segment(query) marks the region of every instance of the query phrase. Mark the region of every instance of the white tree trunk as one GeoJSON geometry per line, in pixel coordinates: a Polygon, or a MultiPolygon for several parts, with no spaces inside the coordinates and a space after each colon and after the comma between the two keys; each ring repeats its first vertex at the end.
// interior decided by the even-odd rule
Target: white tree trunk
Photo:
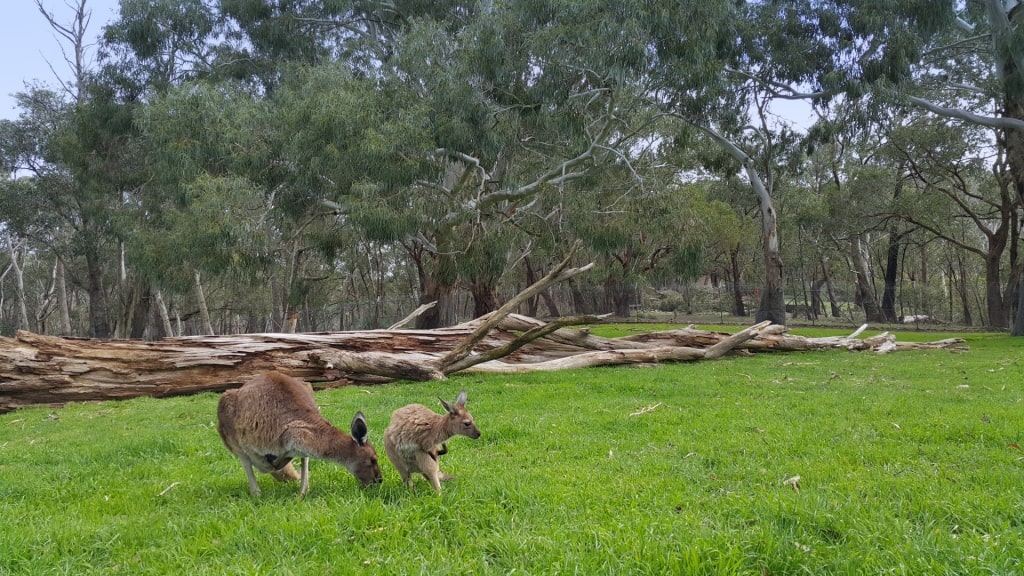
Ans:
{"type": "Polygon", "coordinates": [[[10,258],[10,265],[15,277],[15,290],[17,302],[19,329],[28,330],[31,328],[28,318],[24,287],[23,271],[19,261],[20,243],[14,239],[11,234],[7,231],[5,238],[10,258]]]}
{"type": "Polygon", "coordinates": [[[195,293],[201,321],[204,334],[211,335],[215,334],[212,323],[207,304],[203,287],[201,280],[200,274],[197,270],[195,273],[195,293]]]}
{"type": "Polygon", "coordinates": [[[175,331],[171,323],[167,307],[162,295],[162,291],[157,290],[155,297],[159,316],[161,320],[164,332],[167,336],[172,337],[178,335],[175,331]]]}
{"type": "Polygon", "coordinates": [[[67,287],[64,263],[62,259],[58,256],[55,265],[55,278],[58,301],[58,306],[60,321],[60,334],[66,336],[71,335],[72,331],[70,316],[70,307],[68,299],[67,287]]]}

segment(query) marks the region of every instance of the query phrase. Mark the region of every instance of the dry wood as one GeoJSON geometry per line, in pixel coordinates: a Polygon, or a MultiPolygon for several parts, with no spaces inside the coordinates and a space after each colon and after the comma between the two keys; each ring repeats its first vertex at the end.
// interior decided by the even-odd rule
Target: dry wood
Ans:
{"type": "MultiPolygon", "coordinates": [[[[566,280],[580,274],[593,267],[593,262],[581,268],[571,269],[566,269],[581,245],[581,241],[577,241],[570,250],[567,256],[547,275],[515,296],[496,311],[484,317],[475,330],[462,342],[442,358],[440,363],[442,370],[449,373],[454,371],[453,366],[458,365],[463,366],[467,364],[466,360],[473,348],[522,303],[543,291],[548,285],[566,280]]],[[[470,360],[469,365],[476,364],[480,362],[470,360]]],[[[534,338],[542,336],[541,332],[535,334],[534,338]]]]}
{"type": "Polygon", "coordinates": [[[72,401],[121,399],[139,396],[164,396],[223,390],[237,386],[253,375],[273,369],[325,386],[380,383],[398,379],[415,380],[440,379],[456,371],[515,373],[576,369],[594,366],[704,360],[725,354],[839,349],[885,351],[932,349],[964,349],[963,340],[954,339],[925,343],[897,343],[889,333],[862,340],[854,337],[808,338],[788,334],[782,326],[759,324],[734,334],[688,328],[612,338],[595,337],[588,329],[566,328],[565,324],[595,320],[586,316],[549,323],[510,313],[479,339],[464,360],[479,356],[487,360],[478,364],[456,363],[442,371],[443,360],[478,331],[481,323],[494,321],[490,316],[454,326],[431,330],[378,330],[297,334],[253,334],[171,338],[156,342],[62,338],[19,332],[15,338],[0,338],[0,413],[28,405],[57,405],[72,401]]]}

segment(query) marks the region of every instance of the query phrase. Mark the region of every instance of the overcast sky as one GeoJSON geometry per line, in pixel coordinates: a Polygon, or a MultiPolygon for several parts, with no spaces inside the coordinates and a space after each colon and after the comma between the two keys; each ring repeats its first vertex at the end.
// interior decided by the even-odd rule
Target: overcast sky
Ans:
{"type": "MultiPolygon", "coordinates": [[[[13,94],[23,90],[26,82],[40,81],[52,88],[59,88],[58,78],[69,79],[72,75],[70,68],[63,58],[59,38],[39,12],[34,0],[3,0],[3,16],[0,20],[0,85],[0,118],[13,119],[18,115],[13,94]]],[[[119,0],[87,0],[85,6],[92,15],[87,35],[91,44],[98,37],[103,26],[113,20],[119,4],[119,0]]],[[[78,0],[43,0],[44,7],[55,16],[57,21],[63,25],[70,25],[73,21],[74,10],[69,5],[78,5],[78,0]]]]}

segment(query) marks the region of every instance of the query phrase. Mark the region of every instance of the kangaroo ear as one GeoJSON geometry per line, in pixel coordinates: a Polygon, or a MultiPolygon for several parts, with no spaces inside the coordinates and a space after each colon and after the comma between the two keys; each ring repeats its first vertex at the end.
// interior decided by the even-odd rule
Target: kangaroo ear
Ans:
{"type": "Polygon", "coordinates": [[[457,412],[456,408],[444,400],[440,398],[439,399],[439,400],[442,405],[447,412],[451,414],[456,414],[457,412]]]}
{"type": "Polygon", "coordinates": [[[357,412],[351,424],[351,435],[360,446],[365,445],[368,439],[368,427],[364,416],[361,412],[357,412]]]}
{"type": "Polygon", "coordinates": [[[467,399],[467,393],[465,390],[461,390],[456,400],[456,405],[461,407],[465,406],[467,399]]]}

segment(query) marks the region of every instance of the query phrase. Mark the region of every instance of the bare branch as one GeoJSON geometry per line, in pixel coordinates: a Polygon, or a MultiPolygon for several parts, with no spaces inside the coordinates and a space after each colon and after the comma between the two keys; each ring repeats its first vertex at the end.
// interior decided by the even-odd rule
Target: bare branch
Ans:
{"type": "Polygon", "coordinates": [[[726,67],[726,71],[743,77],[753,81],[763,87],[775,98],[793,100],[802,100],[834,96],[840,93],[840,90],[833,90],[813,92],[801,92],[787,84],[768,79],[764,79],[744,71],[726,67]]]}
{"type": "Polygon", "coordinates": [[[37,9],[57,35],[63,38],[63,42],[58,39],[58,44],[65,62],[72,70],[74,77],[73,83],[63,80],[50,61],[46,61],[48,67],[64,91],[79,102],[82,98],[81,88],[85,74],[86,64],[86,45],[85,41],[86,31],[91,21],[91,10],[86,9],[86,0],[77,0],[76,5],[69,2],[65,5],[74,10],[73,24],[64,25],[57,21],[56,16],[45,9],[42,0],[34,0],[37,9]],[[74,55],[69,55],[65,43],[69,45],[74,55]]]}
{"type": "Polygon", "coordinates": [[[504,358],[522,347],[565,327],[569,326],[587,324],[593,324],[612,316],[608,314],[593,316],[589,315],[563,318],[529,330],[513,340],[504,345],[479,354],[471,355],[454,362],[444,370],[448,373],[458,372],[488,361],[504,358]]]}
{"type": "Polygon", "coordinates": [[[1024,121],[1011,118],[986,116],[981,115],[961,109],[955,108],[944,107],[923,98],[908,95],[908,99],[911,103],[943,117],[963,120],[992,128],[1024,131],[1024,121]]]}
{"type": "MultiPolygon", "coordinates": [[[[543,291],[549,285],[560,282],[589,270],[593,267],[593,263],[579,268],[567,269],[569,263],[581,246],[578,240],[572,247],[565,259],[552,270],[549,274],[521,292],[492,314],[469,336],[449,353],[440,362],[441,370],[446,373],[451,373],[451,367],[464,360],[471,352],[473,347],[483,339],[495,327],[499,324],[523,302],[543,291]]],[[[472,361],[469,365],[476,364],[472,361]]]]}
{"type": "Polygon", "coordinates": [[[388,327],[388,330],[396,330],[404,327],[429,310],[433,309],[436,306],[437,302],[436,300],[420,306],[404,318],[388,327]]]}
{"type": "Polygon", "coordinates": [[[955,20],[955,25],[962,30],[969,33],[973,33],[975,30],[975,26],[971,24],[962,18],[958,16],[955,20]]]}
{"type": "Polygon", "coordinates": [[[578,155],[563,162],[542,174],[532,182],[514,189],[499,190],[485,195],[476,200],[469,202],[469,209],[477,209],[504,201],[516,200],[535,195],[543,185],[560,185],[584,175],[582,171],[578,172],[573,170],[594,159],[596,150],[601,149],[603,140],[607,137],[615,120],[609,102],[609,109],[604,116],[596,133],[592,136],[588,147],[578,155]]]}

